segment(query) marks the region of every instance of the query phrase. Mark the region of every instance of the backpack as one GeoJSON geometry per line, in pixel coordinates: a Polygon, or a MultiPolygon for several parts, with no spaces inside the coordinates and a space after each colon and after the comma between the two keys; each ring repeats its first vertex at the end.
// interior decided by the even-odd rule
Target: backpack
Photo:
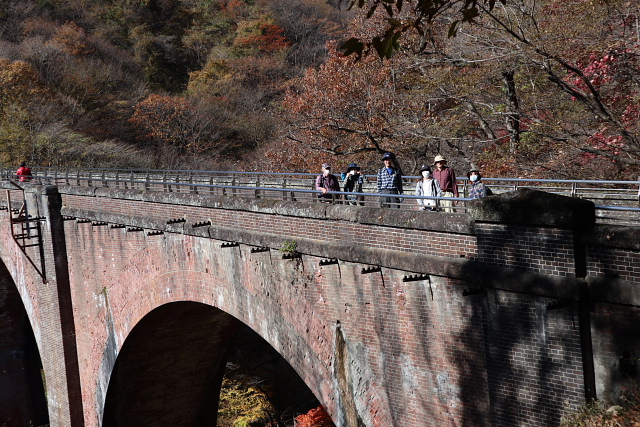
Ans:
{"type": "Polygon", "coordinates": [[[489,187],[485,185],[485,195],[488,196],[494,195],[493,194],[492,190],[489,187]]]}

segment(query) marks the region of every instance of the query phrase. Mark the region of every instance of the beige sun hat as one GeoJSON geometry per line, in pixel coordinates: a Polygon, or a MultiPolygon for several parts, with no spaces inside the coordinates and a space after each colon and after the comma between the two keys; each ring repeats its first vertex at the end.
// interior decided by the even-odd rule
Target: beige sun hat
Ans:
{"type": "Polygon", "coordinates": [[[434,160],[434,163],[441,162],[445,162],[447,161],[443,156],[439,155],[437,155],[434,160]]]}

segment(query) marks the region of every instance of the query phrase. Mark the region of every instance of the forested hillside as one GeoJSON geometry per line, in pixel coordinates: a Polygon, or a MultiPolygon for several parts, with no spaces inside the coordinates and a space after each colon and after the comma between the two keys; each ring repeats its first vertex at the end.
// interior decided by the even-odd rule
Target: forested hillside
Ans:
{"type": "Polygon", "coordinates": [[[22,0],[0,2],[0,91],[3,100],[0,112],[0,164],[15,164],[24,159],[34,165],[75,166],[183,168],[228,168],[252,156],[252,150],[269,143],[278,134],[280,103],[288,80],[321,63],[326,55],[325,41],[340,36],[346,15],[331,4],[321,0],[225,1],[197,0],[117,0],[109,1],[63,0],[37,1],[22,0]]]}
{"type": "Polygon", "coordinates": [[[26,158],[32,165],[314,171],[326,160],[340,168],[355,160],[370,174],[384,151],[395,151],[406,174],[411,173],[440,153],[462,174],[474,162],[491,176],[636,179],[640,171],[640,10],[637,2],[626,0],[511,0],[496,2],[370,0],[349,10],[341,0],[75,0],[3,1],[0,12],[0,90],[3,101],[0,113],[0,162],[13,165],[26,158]],[[370,47],[370,55],[344,57],[343,43],[353,37],[348,46],[357,53],[370,47]],[[471,4],[478,7],[462,14],[458,7],[471,4]],[[433,10],[413,7],[440,4],[433,10]]]}

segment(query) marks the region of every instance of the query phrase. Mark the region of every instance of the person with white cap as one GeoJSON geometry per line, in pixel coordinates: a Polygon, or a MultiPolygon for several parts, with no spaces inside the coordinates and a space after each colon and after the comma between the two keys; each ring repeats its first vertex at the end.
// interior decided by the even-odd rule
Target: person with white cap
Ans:
{"type": "MultiPolygon", "coordinates": [[[[382,159],[385,165],[378,171],[377,182],[377,187],[378,193],[385,194],[403,194],[402,172],[397,164],[395,156],[393,153],[388,152],[383,155],[382,159]]],[[[400,208],[400,203],[402,202],[402,198],[396,197],[389,197],[385,196],[380,198],[381,207],[393,207],[400,208]]]]}
{"type": "MultiPolygon", "coordinates": [[[[439,183],[442,190],[442,197],[449,197],[447,198],[459,197],[459,194],[456,179],[455,171],[451,168],[447,166],[447,161],[442,155],[437,155],[434,160],[436,168],[433,172],[433,176],[439,183]]],[[[441,205],[443,207],[443,211],[448,212],[454,212],[453,205],[455,203],[451,200],[442,200],[441,205]]]]}
{"type": "Polygon", "coordinates": [[[339,181],[334,175],[330,173],[331,169],[331,165],[328,163],[322,163],[322,174],[316,177],[315,187],[317,191],[321,191],[321,194],[318,195],[320,201],[327,202],[331,202],[335,199],[339,199],[339,196],[330,194],[330,192],[335,191],[340,191],[339,181]]]}
{"type": "MultiPolygon", "coordinates": [[[[435,197],[442,197],[442,193],[439,182],[432,177],[432,171],[430,165],[423,165],[420,170],[421,178],[416,183],[415,194],[416,196],[435,197]]],[[[420,210],[436,211],[439,203],[438,199],[416,199],[420,210]]]]}

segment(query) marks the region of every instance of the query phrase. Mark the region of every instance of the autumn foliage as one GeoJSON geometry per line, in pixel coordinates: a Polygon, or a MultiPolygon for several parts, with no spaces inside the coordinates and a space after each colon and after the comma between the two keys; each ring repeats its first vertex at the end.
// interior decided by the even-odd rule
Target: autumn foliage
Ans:
{"type": "Polygon", "coordinates": [[[488,176],[636,179],[640,170],[640,97],[638,9],[629,0],[577,0],[437,2],[435,10],[417,7],[430,2],[393,0],[356,2],[358,6],[347,12],[338,0],[255,0],[131,1],[89,2],[78,0],[41,2],[28,0],[2,5],[3,26],[0,47],[3,111],[0,123],[7,159],[27,159],[33,164],[97,165],[101,163],[155,167],[261,169],[280,171],[316,171],[321,163],[329,160],[338,169],[355,160],[370,174],[378,167],[381,152],[395,151],[406,174],[442,153],[459,172],[477,163],[488,176]],[[371,41],[371,55],[356,60],[337,47],[352,37],[371,41]],[[395,52],[390,59],[380,60],[377,53],[395,52]],[[93,155],[106,147],[109,160],[93,155]],[[380,6],[367,16],[373,4],[380,6]]]}
{"type": "Polygon", "coordinates": [[[300,415],[295,418],[296,424],[297,427],[335,427],[335,426],[325,409],[321,406],[310,410],[308,413],[300,415]]]}

